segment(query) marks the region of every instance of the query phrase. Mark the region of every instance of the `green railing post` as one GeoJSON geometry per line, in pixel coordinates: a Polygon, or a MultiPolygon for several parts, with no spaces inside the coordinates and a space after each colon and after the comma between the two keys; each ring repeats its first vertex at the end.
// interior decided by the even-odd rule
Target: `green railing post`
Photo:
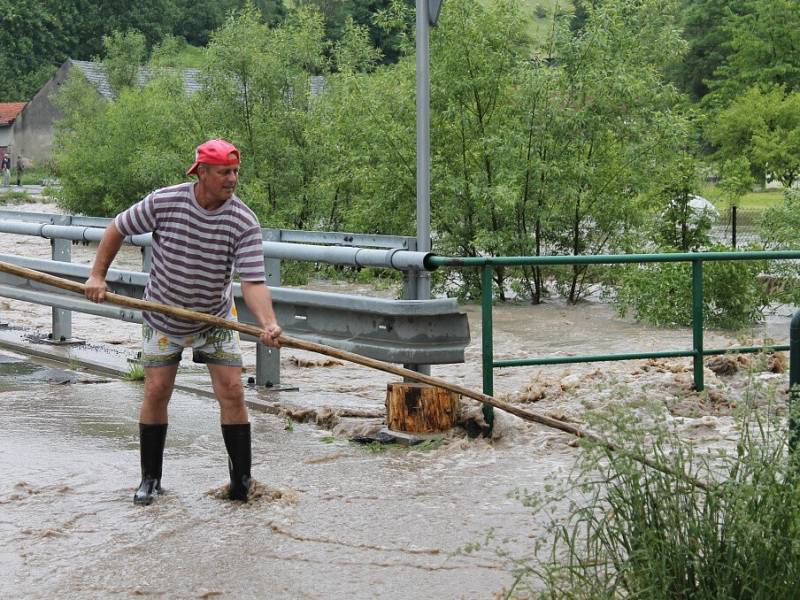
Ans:
{"type": "MultiPolygon", "coordinates": [[[[482,266],[481,279],[482,326],[482,361],[483,393],[493,396],[493,339],[492,306],[493,297],[492,290],[492,277],[493,267],[489,264],[482,266]]],[[[491,431],[494,418],[492,405],[484,404],[483,409],[484,418],[491,431]]]]}
{"type": "Polygon", "coordinates": [[[699,259],[692,259],[692,313],[693,347],[694,386],[696,391],[702,391],[704,387],[703,358],[704,358],[703,347],[703,261],[699,259]]]}
{"type": "Polygon", "coordinates": [[[791,449],[795,451],[800,436],[799,425],[797,417],[800,407],[797,403],[800,399],[800,309],[793,316],[790,326],[790,355],[789,388],[790,403],[789,408],[789,444],[791,449]]]}

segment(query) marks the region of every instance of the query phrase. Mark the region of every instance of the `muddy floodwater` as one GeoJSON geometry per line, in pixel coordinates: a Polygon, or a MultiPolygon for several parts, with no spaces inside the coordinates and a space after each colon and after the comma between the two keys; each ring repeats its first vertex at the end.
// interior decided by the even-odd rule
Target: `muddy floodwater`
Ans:
{"type": "MultiPolygon", "coordinates": [[[[36,360],[0,347],[0,598],[357,598],[496,598],[513,584],[513,559],[527,556],[545,535],[547,521],[522,505],[512,492],[541,489],[547,478],[567,475],[579,451],[569,436],[498,412],[494,439],[470,438],[458,427],[441,441],[408,448],[353,443],[349,437],[380,425],[388,375],[300,351],[281,351],[282,383],[296,387],[296,391],[250,392],[276,405],[274,412],[251,411],[256,497],[246,506],[221,499],[228,471],[215,402],[206,394],[179,389],[172,399],[163,478],[164,493],[152,507],[133,507],[132,495],[139,478],[137,418],[142,384],[36,360]],[[359,409],[364,418],[338,416],[341,409],[359,409]],[[302,408],[311,418],[291,419],[302,408]]],[[[734,410],[754,384],[781,397],[789,380],[784,363],[766,358],[743,361],[726,370],[706,368],[706,393],[691,391],[691,362],[685,359],[503,369],[495,372],[495,394],[532,410],[580,424],[586,412],[637,399],[655,403],[671,423],[699,445],[724,446],[737,438],[734,410]]],[[[691,346],[691,330],[658,330],[616,316],[608,305],[594,302],[570,307],[555,301],[539,306],[507,305],[494,308],[496,358],[685,349],[691,346]]],[[[72,334],[105,348],[136,350],[140,326],[74,314],[72,334]]],[[[480,308],[467,305],[472,337],[464,365],[434,365],[431,374],[480,390],[480,308]]],[[[786,308],[752,331],[737,335],[706,331],[706,347],[726,347],[749,340],[787,342],[790,311],[786,308]]],[[[46,333],[51,323],[48,308],[0,298],[0,318],[12,326],[46,333]]],[[[0,252],[49,258],[47,240],[0,234],[0,252]]],[[[133,268],[141,264],[137,249],[125,248],[114,266],[133,268]]],[[[317,283],[309,287],[347,293],[375,293],[353,285],[317,283]]],[[[95,248],[73,246],[73,262],[89,263],[95,248]]],[[[205,372],[186,362],[180,376],[201,382],[205,372]]],[[[247,372],[253,372],[254,348],[245,344],[247,372]]],[[[53,205],[30,206],[30,210],[54,212],[53,205]]],[[[465,414],[477,411],[465,402],[465,414]]]]}

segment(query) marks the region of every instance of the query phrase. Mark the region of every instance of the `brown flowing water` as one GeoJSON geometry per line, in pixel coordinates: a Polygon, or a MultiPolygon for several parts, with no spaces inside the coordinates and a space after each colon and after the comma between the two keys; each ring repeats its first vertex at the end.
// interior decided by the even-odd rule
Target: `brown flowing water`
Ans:
{"type": "MultiPolygon", "coordinates": [[[[142,385],[46,365],[0,349],[0,598],[96,598],[146,596],[170,598],[492,598],[513,583],[511,558],[528,555],[548,524],[509,495],[517,489],[541,490],[547,478],[568,473],[579,451],[568,436],[497,412],[495,439],[471,439],[457,430],[440,442],[419,448],[361,446],[347,440],[363,419],[340,420],[328,426],[289,421],[284,415],[252,411],[254,466],[258,497],[245,506],[219,498],[228,473],[215,402],[206,396],[178,390],[172,399],[163,480],[165,493],[152,507],[135,507],[130,500],[139,476],[137,417],[142,385]]],[[[728,445],[737,435],[732,413],[748,379],[781,391],[788,377],[765,364],[727,377],[706,370],[707,393],[692,393],[689,359],[504,369],[495,372],[495,394],[546,414],[580,422],[585,412],[643,397],[661,406],[667,418],[700,445],[728,445]]],[[[594,301],[571,307],[553,302],[538,306],[510,304],[494,308],[496,358],[623,352],[690,348],[691,332],[685,329],[654,329],[616,316],[608,305],[594,301]]],[[[381,413],[388,375],[298,351],[282,350],[282,382],[299,390],[259,394],[284,406],[347,407],[381,413]]],[[[72,335],[100,344],[137,349],[140,326],[75,313],[72,335]]],[[[466,305],[472,336],[464,364],[433,366],[433,375],[480,390],[480,310],[466,305]]],[[[49,308],[0,298],[0,318],[14,326],[49,331],[49,308]]],[[[46,239],[1,234],[0,252],[48,258],[51,250],[46,239]]],[[[787,342],[788,315],[784,312],[748,334],[787,342]]],[[[376,293],[364,286],[319,282],[308,287],[346,293],[376,293]]],[[[114,266],[137,269],[141,261],[138,249],[125,247],[114,266]]],[[[725,347],[739,341],[721,332],[706,332],[706,346],[725,347]]],[[[73,245],[73,263],[89,263],[96,248],[73,245]]],[[[246,343],[246,366],[252,372],[255,348],[246,343]]],[[[202,378],[204,371],[186,363],[181,371],[202,378]]],[[[30,210],[54,212],[52,204],[29,206],[30,210]]]]}

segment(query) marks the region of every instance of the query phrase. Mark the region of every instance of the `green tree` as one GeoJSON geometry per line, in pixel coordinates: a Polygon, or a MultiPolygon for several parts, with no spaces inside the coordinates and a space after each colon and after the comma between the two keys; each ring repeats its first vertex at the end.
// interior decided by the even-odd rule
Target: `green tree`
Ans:
{"type": "Polygon", "coordinates": [[[333,44],[341,40],[347,28],[348,19],[352,19],[354,24],[367,29],[371,45],[379,49],[382,54],[382,61],[386,64],[395,63],[400,57],[402,52],[400,32],[396,29],[387,29],[380,24],[380,13],[392,10],[402,15],[405,21],[404,26],[413,28],[415,0],[295,0],[295,6],[303,8],[312,8],[318,10],[324,17],[326,36],[333,44]],[[392,4],[400,5],[400,10],[393,9],[392,4]]]}
{"type": "Polygon", "coordinates": [[[102,53],[102,38],[116,30],[135,29],[143,33],[149,47],[174,31],[180,15],[173,0],[141,0],[133,3],[120,0],[95,1],[91,0],[0,0],[0,47],[3,53],[0,62],[0,98],[4,101],[18,100],[28,101],[67,58],[89,59],[102,53]]]}
{"type": "Polygon", "coordinates": [[[781,85],[788,93],[797,90],[800,85],[800,11],[796,0],[739,0],[724,21],[730,53],[716,70],[713,80],[708,83],[713,92],[708,99],[711,106],[724,107],[752,86],[767,88],[781,85]]]}
{"type": "Polygon", "coordinates": [[[56,103],[66,116],[58,122],[54,159],[61,183],[59,202],[64,208],[76,213],[97,216],[110,216],[128,207],[156,188],[179,182],[192,157],[191,149],[201,127],[193,117],[181,78],[176,74],[160,74],[143,88],[129,88],[122,90],[114,102],[105,101],[81,76],[71,76],[56,97],[56,103]]]}
{"type": "Polygon", "coordinates": [[[722,193],[722,199],[728,203],[731,207],[738,206],[740,199],[753,188],[755,181],[752,176],[749,162],[746,157],[741,156],[737,158],[725,160],[719,168],[719,177],[718,187],[722,193]]]}
{"type": "Polygon", "coordinates": [[[56,33],[58,27],[57,20],[44,4],[36,0],[0,0],[0,51],[2,58],[0,62],[0,100],[5,101],[28,101],[56,69],[46,58],[51,54],[60,55],[56,33]]]}
{"type": "Polygon", "coordinates": [[[754,86],[733,101],[729,107],[720,112],[710,127],[708,133],[709,138],[717,146],[717,156],[721,161],[735,159],[742,156],[748,160],[752,168],[753,176],[761,180],[777,180],[789,188],[800,174],[800,92],[787,93],[782,87],[774,87],[766,91],[754,86]]]}
{"type": "Polygon", "coordinates": [[[683,0],[680,13],[684,39],[688,42],[688,49],[684,57],[670,68],[670,73],[673,79],[695,102],[710,92],[709,83],[714,77],[716,72],[726,61],[732,51],[730,44],[732,33],[727,25],[729,16],[740,12],[741,0],[683,0]]]}
{"type": "Polygon", "coordinates": [[[699,210],[691,205],[698,183],[697,167],[695,158],[687,152],[683,152],[674,160],[661,167],[664,172],[659,179],[665,182],[661,187],[655,190],[651,197],[661,210],[656,222],[655,239],[661,249],[676,250],[684,252],[701,250],[710,244],[709,232],[712,224],[710,217],[705,210],[699,210]]]}
{"type": "Polygon", "coordinates": [[[325,158],[316,183],[326,196],[323,225],[329,228],[413,236],[415,219],[415,140],[414,65],[410,59],[404,59],[392,66],[380,68],[368,74],[359,69],[352,59],[364,55],[349,48],[353,44],[347,44],[347,49],[338,44],[334,54],[344,67],[326,83],[326,93],[314,112],[315,138],[322,145],[325,158]]]}
{"type": "Polygon", "coordinates": [[[123,90],[132,87],[137,83],[139,74],[147,56],[146,43],[143,33],[134,30],[129,30],[125,32],[115,31],[102,39],[105,51],[105,57],[102,62],[110,85],[116,96],[123,90]]]}
{"type": "Polygon", "coordinates": [[[173,33],[177,36],[182,37],[195,46],[206,46],[210,40],[212,32],[219,28],[231,12],[239,10],[247,6],[248,2],[259,11],[263,22],[270,26],[275,26],[285,18],[287,11],[283,0],[174,0],[181,17],[173,33]]]}
{"type": "MultiPolygon", "coordinates": [[[[541,127],[551,130],[544,138],[551,143],[537,152],[547,160],[527,165],[549,182],[546,193],[546,199],[533,205],[527,222],[543,226],[540,246],[551,252],[579,255],[624,249],[630,234],[645,214],[642,210],[643,192],[662,183],[654,175],[655,167],[667,160],[666,149],[680,144],[680,137],[687,132],[683,118],[671,108],[676,96],[673,89],[662,81],[665,69],[684,48],[673,27],[674,5],[662,2],[634,2],[606,0],[596,8],[586,6],[587,21],[578,33],[561,29],[554,41],[559,73],[548,93],[555,109],[541,110],[542,104],[531,104],[540,113],[532,118],[544,118],[541,127]]],[[[591,279],[586,266],[573,266],[559,281],[563,292],[571,302],[581,297],[591,279]]],[[[538,78],[533,78],[526,89],[538,86],[538,78]]]]}
{"type": "Polygon", "coordinates": [[[316,199],[312,185],[316,161],[312,157],[317,150],[307,136],[311,103],[311,73],[327,72],[326,45],[321,15],[312,11],[296,11],[281,26],[271,29],[263,23],[256,8],[248,7],[229,17],[223,26],[213,34],[202,75],[203,89],[194,100],[194,109],[205,124],[203,137],[224,136],[237,144],[248,159],[248,168],[242,171],[242,193],[247,195],[261,216],[274,224],[298,228],[311,227],[316,199]]]}

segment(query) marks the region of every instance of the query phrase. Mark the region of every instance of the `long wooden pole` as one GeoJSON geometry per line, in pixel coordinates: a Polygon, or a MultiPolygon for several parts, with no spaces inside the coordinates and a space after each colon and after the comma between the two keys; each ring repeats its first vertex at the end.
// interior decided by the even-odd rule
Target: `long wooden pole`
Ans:
{"type": "MultiPolygon", "coordinates": [[[[439,378],[414,371],[388,363],[329,346],[300,339],[283,334],[279,339],[282,346],[305,350],[333,357],[379,370],[412,380],[445,389],[494,407],[524,419],[589,440],[609,450],[624,454],[652,468],[687,481],[696,487],[708,489],[706,484],[684,473],[678,473],[643,456],[631,454],[616,444],[603,440],[576,426],[533,411],[528,411],[494,397],[439,378]]],[[[110,303],[140,310],[160,313],[184,319],[197,321],[233,330],[259,338],[262,330],[258,327],[191,310],[143,300],[108,292],[105,299],[110,303]]],[[[0,271],[62,289],[85,295],[85,285],[80,283],[9,263],[0,261],[0,271]]]]}

